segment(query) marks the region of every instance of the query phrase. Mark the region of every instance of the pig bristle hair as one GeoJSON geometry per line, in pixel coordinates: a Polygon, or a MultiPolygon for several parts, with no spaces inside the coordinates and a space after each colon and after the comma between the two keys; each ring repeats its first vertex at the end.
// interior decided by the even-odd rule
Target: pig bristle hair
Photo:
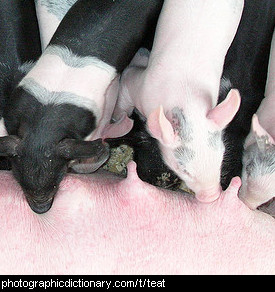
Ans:
{"type": "Polygon", "coordinates": [[[94,66],[106,71],[107,72],[114,78],[116,76],[116,72],[115,68],[102,61],[98,58],[93,56],[89,56],[83,57],[73,53],[70,48],[66,47],[68,46],[51,45],[46,48],[46,49],[44,53],[45,54],[55,55],[61,58],[64,63],[69,66],[75,68],[82,68],[88,66],[94,66]]]}
{"type": "Polygon", "coordinates": [[[219,96],[224,96],[224,98],[226,97],[229,92],[233,87],[231,82],[228,78],[224,77],[223,76],[220,83],[220,87],[219,96]]]}
{"type": "MultiPolygon", "coordinates": [[[[225,138],[223,136],[223,141],[225,148],[224,154],[223,157],[223,166],[225,163],[225,165],[229,163],[229,162],[232,158],[230,154],[231,153],[230,149],[231,151],[231,145],[230,141],[229,141],[225,138]]],[[[222,179],[223,178],[227,177],[228,174],[229,176],[230,170],[228,168],[224,168],[221,174],[222,179]]]]}
{"type": "Polygon", "coordinates": [[[39,84],[32,78],[24,78],[19,84],[24,90],[33,96],[41,103],[45,105],[50,104],[60,105],[61,104],[72,104],[79,107],[92,111],[99,118],[99,111],[96,104],[93,100],[90,100],[69,92],[62,92],[49,91],[45,88],[39,84]]]}
{"type": "Polygon", "coordinates": [[[24,74],[27,74],[34,66],[36,62],[30,61],[28,61],[24,63],[18,67],[18,71],[24,74]]]}
{"type": "Polygon", "coordinates": [[[14,79],[14,76],[12,76],[16,73],[14,69],[10,64],[6,63],[0,62],[0,68],[1,72],[0,79],[0,112],[2,113],[4,105],[5,99],[6,97],[7,99],[7,91],[9,91],[9,89],[8,89],[12,83],[14,79]]]}
{"type": "Polygon", "coordinates": [[[0,62],[0,67],[6,67],[4,68],[10,69],[11,68],[9,64],[8,63],[0,62]]]}
{"type": "Polygon", "coordinates": [[[5,79],[6,75],[8,75],[8,72],[12,70],[11,69],[10,65],[6,63],[0,62],[0,68],[1,72],[0,81],[1,88],[3,87],[2,83],[4,83],[6,79],[6,77],[5,79]],[[7,74],[3,73],[6,72],[7,72],[7,74]]]}

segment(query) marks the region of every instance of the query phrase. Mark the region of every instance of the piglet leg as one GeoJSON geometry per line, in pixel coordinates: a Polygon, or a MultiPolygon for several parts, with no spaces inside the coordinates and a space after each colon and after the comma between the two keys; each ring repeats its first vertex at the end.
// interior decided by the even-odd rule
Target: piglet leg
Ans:
{"type": "Polygon", "coordinates": [[[124,71],[122,75],[120,84],[119,93],[119,97],[114,111],[113,118],[115,120],[120,120],[123,115],[127,112],[127,116],[131,115],[135,105],[135,102],[138,102],[138,97],[140,96],[140,92],[142,85],[144,75],[143,74],[148,64],[150,52],[146,48],[141,48],[136,54],[129,65],[124,71]]]}

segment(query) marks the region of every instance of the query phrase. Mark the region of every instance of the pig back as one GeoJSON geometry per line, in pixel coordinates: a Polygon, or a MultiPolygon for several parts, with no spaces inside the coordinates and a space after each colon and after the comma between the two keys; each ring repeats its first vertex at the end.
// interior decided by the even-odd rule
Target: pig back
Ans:
{"type": "Polygon", "coordinates": [[[81,56],[93,56],[116,68],[118,73],[121,73],[124,68],[128,65],[141,44],[146,35],[152,35],[152,26],[156,26],[157,16],[160,12],[163,2],[162,0],[122,1],[123,0],[114,1],[110,0],[106,1],[98,1],[79,0],[67,13],[60,24],[50,43],[52,45],[61,45],[69,47],[72,52],[81,56]],[[74,17],[75,13],[83,17],[74,17]]]}
{"type": "Polygon", "coordinates": [[[11,66],[17,66],[27,61],[34,60],[38,58],[41,52],[39,32],[35,9],[34,0],[17,0],[13,1],[5,0],[0,1],[0,33],[1,37],[0,56],[0,62],[8,64],[11,66]]]}

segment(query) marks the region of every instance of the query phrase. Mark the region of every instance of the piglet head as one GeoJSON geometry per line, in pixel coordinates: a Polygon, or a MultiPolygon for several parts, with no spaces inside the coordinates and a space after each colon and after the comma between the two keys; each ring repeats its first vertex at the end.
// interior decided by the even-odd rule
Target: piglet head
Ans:
{"type": "Polygon", "coordinates": [[[55,196],[58,190],[59,185],[65,175],[70,161],[75,159],[88,158],[94,157],[95,161],[108,158],[109,152],[108,144],[103,144],[101,139],[93,141],[85,141],[74,139],[64,139],[56,144],[47,144],[39,145],[28,139],[21,139],[16,136],[0,137],[0,155],[11,157],[13,175],[21,186],[25,194],[27,202],[33,211],[39,214],[47,212],[51,207],[55,196]]]}
{"type": "Polygon", "coordinates": [[[257,115],[255,114],[252,119],[251,131],[244,146],[243,163],[243,170],[242,175],[243,185],[240,192],[240,197],[251,209],[255,209],[275,197],[275,142],[273,138],[260,124],[257,115]]]}
{"type": "Polygon", "coordinates": [[[196,193],[196,197],[201,201],[208,202],[212,201],[218,198],[221,192],[220,179],[221,166],[225,149],[222,139],[222,131],[233,118],[238,110],[240,103],[240,97],[237,90],[231,90],[226,99],[205,115],[195,109],[191,109],[192,111],[187,111],[178,107],[173,108],[171,113],[166,116],[161,106],[150,115],[147,121],[147,125],[148,129],[154,138],[158,139],[163,157],[165,162],[187,185],[191,189],[196,193]]]}

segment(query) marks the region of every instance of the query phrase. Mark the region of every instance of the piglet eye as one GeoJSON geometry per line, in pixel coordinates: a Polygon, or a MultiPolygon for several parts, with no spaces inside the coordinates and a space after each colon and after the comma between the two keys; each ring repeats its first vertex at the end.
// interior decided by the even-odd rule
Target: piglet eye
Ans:
{"type": "Polygon", "coordinates": [[[184,169],[183,171],[186,175],[191,177],[191,175],[188,171],[184,169]]]}
{"type": "Polygon", "coordinates": [[[193,177],[190,172],[189,172],[185,169],[182,170],[184,175],[189,178],[192,179],[193,179],[193,177]]]}

